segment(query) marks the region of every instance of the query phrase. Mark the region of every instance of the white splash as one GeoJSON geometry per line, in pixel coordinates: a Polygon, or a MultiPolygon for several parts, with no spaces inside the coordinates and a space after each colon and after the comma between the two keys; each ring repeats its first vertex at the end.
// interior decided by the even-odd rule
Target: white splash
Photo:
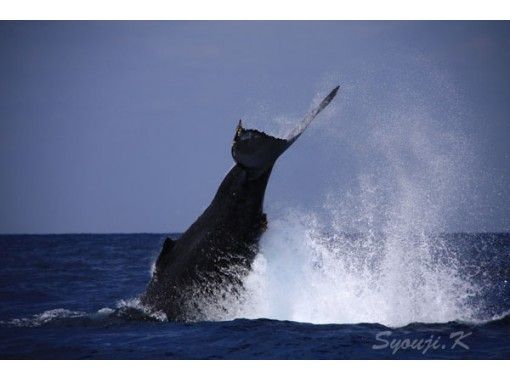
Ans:
{"type": "Polygon", "coordinates": [[[87,315],[87,313],[60,308],[54,309],[45,311],[39,314],[36,314],[29,318],[15,318],[8,321],[0,321],[0,324],[11,325],[19,327],[37,327],[51,322],[56,320],[63,319],[70,319],[83,317],[87,315]]]}
{"type": "Polygon", "coordinates": [[[271,228],[264,236],[261,242],[261,253],[255,261],[253,270],[245,281],[247,294],[241,305],[236,305],[237,317],[250,318],[268,318],[316,323],[380,323],[389,326],[399,326],[414,322],[445,322],[455,320],[473,320],[473,312],[470,300],[477,290],[460,274],[454,257],[435,258],[431,251],[438,242],[423,235],[392,236],[370,235],[355,237],[336,233],[326,238],[317,228],[316,221],[312,219],[290,217],[273,223],[271,228]]]}
{"type": "Polygon", "coordinates": [[[123,299],[117,302],[116,307],[114,311],[120,315],[128,313],[128,314],[134,311],[140,312],[141,314],[156,320],[161,321],[167,321],[167,317],[165,313],[160,311],[153,311],[149,308],[141,303],[140,298],[131,298],[133,299],[123,300],[123,299]]]}
{"type": "MultiPolygon", "coordinates": [[[[346,192],[344,186],[332,187],[326,196],[322,210],[291,212],[279,217],[270,217],[270,226],[260,242],[260,253],[254,263],[252,271],[245,280],[246,293],[229,304],[221,318],[268,318],[317,323],[379,323],[391,326],[400,326],[415,322],[474,321],[483,305],[477,305],[474,301],[479,290],[463,272],[454,253],[449,251],[439,233],[447,231],[450,222],[458,217],[457,209],[466,201],[463,189],[470,185],[472,157],[476,155],[458,125],[461,120],[455,111],[458,98],[443,76],[436,81],[437,97],[431,102],[426,99],[430,92],[423,94],[410,89],[388,88],[394,98],[387,98],[381,103],[369,98],[359,85],[347,85],[339,96],[352,99],[330,110],[326,126],[316,129],[322,131],[324,140],[337,150],[350,150],[360,169],[346,192]],[[355,102],[358,119],[350,111],[347,118],[338,113],[355,102]],[[437,103],[447,114],[442,118],[437,115],[437,103]]],[[[331,172],[331,183],[343,177],[331,172]]]]}

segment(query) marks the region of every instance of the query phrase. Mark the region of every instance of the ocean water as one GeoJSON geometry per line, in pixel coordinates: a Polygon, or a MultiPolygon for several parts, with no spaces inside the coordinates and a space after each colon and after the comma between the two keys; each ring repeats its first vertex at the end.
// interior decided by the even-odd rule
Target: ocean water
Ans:
{"type": "Polygon", "coordinates": [[[250,274],[245,280],[246,292],[238,299],[223,299],[220,306],[211,305],[210,320],[190,323],[166,322],[164,314],[149,314],[136,301],[151,276],[151,268],[165,236],[157,234],[2,235],[0,242],[0,359],[324,359],[463,359],[468,358],[510,359],[510,234],[440,234],[397,239],[392,235],[320,234],[299,230],[299,225],[290,228],[277,220],[263,237],[260,253],[250,274]]]}

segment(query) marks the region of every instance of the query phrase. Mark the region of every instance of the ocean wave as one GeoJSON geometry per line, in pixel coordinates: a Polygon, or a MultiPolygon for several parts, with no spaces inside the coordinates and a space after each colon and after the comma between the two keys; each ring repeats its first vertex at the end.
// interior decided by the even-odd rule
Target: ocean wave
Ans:
{"type": "Polygon", "coordinates": [[[45,311],[39,314],[36,314],[31,317],[27,318],[15,318],[8,321],[0,321],[0,325],[7,325],[19,327],[36,327],[48,324],[55,321],[64,319],[68,320],[72,319],[81,318],[87,316],[87,313],[60,308],[45,311]]]}
{"type": "Polygon", "coordinates": [[[162,312],[153,312],[140,303],[139,299],[131,299],[127,300],[122,300],[118,301],[115,308],[104,307],[95,312],[89,313],[81,311],[77,311],[60,308],[48,310],[34,315],[30,317],[15,318],[5,321],[0,321],[0,326],[13,327],[37,327],[51,325],[67,325],[103,323],[113,323],[117,322],[122,323],[132,321],[153,321],[162,322],[167,321],[166,315],[162,312]]]}
{"type": "Polygon", "coordinates": [[[510,310],[507,310],[507,311],[501,314],[499,314],[495,316],[494,317],[484,321],[476,321],[475,324],[488,325],[510,325],[510,310]]]}
{"type": "MultiPolygon", "coordinates": [[[[56,325],[60,326],[65,325],[75,326],[76,324],[85,325],[100,325],[116,323],[122,324],[128,322],[168,322],[166,315],[160,311],[156,313],[152,312],[142,305],[138,299],[118,300],[116,308],[104,307],[93,313],[88,313],[80,311],[75,311],[61,308],[48,310],[30,317],[20,318],[16,318],[6,321],[0,321],[0,326],[9,327],[39,327],[47,325],[56,325]]],[[[438,326],[459,325],[475,327],[478,326],[505,326],[510,325],[510,309],[508,311],[485,320],[480,319],[476,320],[457,320],[438,322],[428,322],[414,321],[402,326],[390,326],[380,323],[330,323],[328,324],[340,326],[362,325],[389,328],[407,328],[413,326],[438,326]]],[[[266,318],[236,318],[229,321],[232,322],[240,322],[245,321],[249,323],[262,321],[266,321],[272,323],[279,323],[312,324],[314,323],[266,318]]]]}
{"type": "Polygon", "coordinates": [[[153,311],[141,303],[138,298],[134,298],[127,300],[121,300],[117,302],[117,307],[113,312],[116,316],[128,319],[138,319],[158,321],[162,322],[167,321],[167,317],[165,313],[161,311],[153,311]]]}

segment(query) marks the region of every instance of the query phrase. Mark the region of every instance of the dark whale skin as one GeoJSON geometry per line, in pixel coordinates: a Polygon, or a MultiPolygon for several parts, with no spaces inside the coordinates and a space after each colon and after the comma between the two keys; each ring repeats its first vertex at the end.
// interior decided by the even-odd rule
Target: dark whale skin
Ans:
{"type": "Polygon", "coordinates": [[[336,87],[305,118],[288,139],[277,138],[256,130],[245,130],[239,121],[232,147],[232,155],[236,163],[223,180],[211,204],[177,241],[167,238],[156,262],[153,275],[145,292],[140,298],[142,304],[152,311],[163,311],[169,320],[178,321],[190,321],[208,319],[206,306],[216,301],[222,290],[234,295],[241,290],[243,277],[247,274],[257,253],[257,244],[262,234],[267,227],[267,221],[263,209],[264,195],[272,169],[278,157],[298,138],[311,122],[330,102],[335,96],[340,87],[336,87]]]}
{"type": "Polygon", "coordinates": [[[266,219],[263,213],[263,203],[265,191],[272,167],[252,180],[249,171],[237,163],[230,171],[222,182],[211,204],[178,240],[173,244],[167,240],[157,261],[154,275],[142,299],[143,303],[149,305],[152,309],[164,311],[169,320],[194,320],[203,318],[199,305],[194,305],[189,298],[196,288],[206,289],[213,284],[225,282],[236,285],[239,280],[236,274],[229,274],[227,270],[233,266],[249,269],[256,253],[256,245],[266,226],[266,219]]]}

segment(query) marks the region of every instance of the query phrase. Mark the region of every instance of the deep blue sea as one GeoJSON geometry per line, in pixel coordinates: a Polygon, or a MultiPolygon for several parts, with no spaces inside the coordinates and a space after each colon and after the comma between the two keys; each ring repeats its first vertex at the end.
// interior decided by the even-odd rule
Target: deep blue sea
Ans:
{"type": "MultiPolygon", "coordinates": [[[[510,234],[455,234],[443,236],[449,248],[439,248],[435,254],[439,257],[444,249],[457,251],[456,264],[479,291],[465,302],[472,303],[480,318],[467,321],[416,323],[388,327],[378,323],[337,323],[315,324],[263,318],[183,323],[168,322],[147,314],[136,303],[136,298],[143,290],[149,280],[151,266],[157,255],[164,237],[158,234],[111,234],[107,235],[78,234],[74,235],[0,235],[0,358],[5,359],[409,359],[510,359],[510,234]]],[[[372,315],[377,316],[379,304],[374,304],[372,315]]],[[[272,291],[270,287],[264,290],[269,298],[272,291]]],[[[415,302],[410,307],[420,309],[420,305],[415,302]]],[[[418,310],[416,315],[430,315],[418,310]]],[[[435,294],[432,288],[427,294],[435,294]]]]}

